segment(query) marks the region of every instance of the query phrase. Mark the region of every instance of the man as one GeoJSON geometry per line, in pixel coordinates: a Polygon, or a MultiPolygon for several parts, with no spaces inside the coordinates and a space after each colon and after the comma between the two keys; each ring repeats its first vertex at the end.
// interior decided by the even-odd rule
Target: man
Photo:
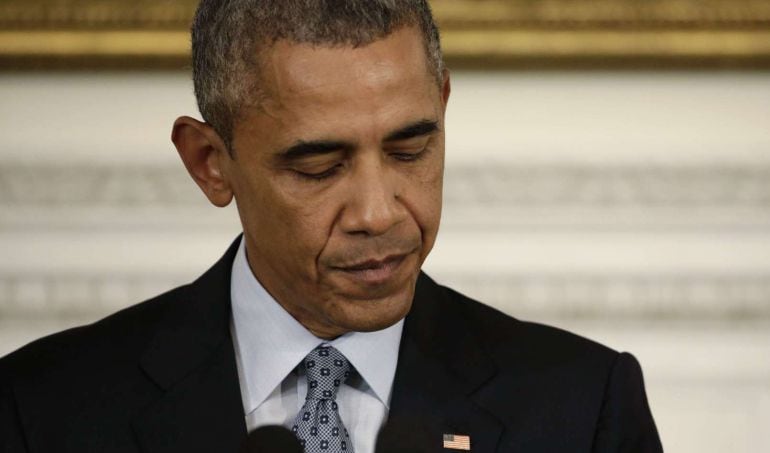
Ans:
{"type": "Polygon", "coordinates": [[[244,232],[216,265],[196,281],[95,323],[40,340],[3,359],[0,365],[0,444],[3,452],[84,451],[157,452],[236,451],[248,432],[262,425],[283,425],[291,429],[307,451],[372,452],[383,424],[378,451],[417,451],[538,452],[542,451],[661,452],[636,359],[560,330],[515,320],[433,282],[419,270],[435,241],[440,218],[444,151],[444,116],[450,92],[449,75],[442,64],[438,35],[424,0],[202,0],[193,25],[194,82],[204,123],[186,116],[175,121],[172,138],[188,171],[214,206],[226,206],[235,198],[244,232]]]}

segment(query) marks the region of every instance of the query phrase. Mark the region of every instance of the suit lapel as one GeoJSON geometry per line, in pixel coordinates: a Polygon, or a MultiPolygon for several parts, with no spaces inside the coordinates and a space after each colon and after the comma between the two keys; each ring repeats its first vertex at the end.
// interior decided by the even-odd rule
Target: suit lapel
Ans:
{"type": "Polygon", "coordinates": [[[246,430],[234,353],[230,332],[230,272],[238,241],[235,241],[223,258],[195,282],[184,290],[181,296],[169,304],[167,315],[158,330],[158,334],[142,358],[141,365],[147,376],[157,384],[163,392],[161,398],[135,419],[133,425],[136,436],[144,451],[156,453],[199,451],[236,452],[246,435],[246,430]]]}
{"type": "Polygon", "coordinates": [[[447,295],[446,291],[422,273],[418,281],[413,306],[405,322],[388,423],[396,427],[394,431],[402,431],[409,435],[396,435],[383,441],[388,451],[442,451],[442,438],[445,433],[470,436],[472,451],[493,452],[502,432],[502,424],[481,399],[475,396],[496,373],[496,368],[465,323],[461,305],[447,295]],[[399,445],[400,441],[413,445],[399,445]]]}

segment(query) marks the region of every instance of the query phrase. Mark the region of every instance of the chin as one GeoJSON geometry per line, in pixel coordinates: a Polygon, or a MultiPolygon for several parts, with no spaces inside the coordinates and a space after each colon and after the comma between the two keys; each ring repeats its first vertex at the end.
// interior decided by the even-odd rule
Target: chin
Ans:
{"type": "Polygon", "coordinates": [[[340,307],[345,311],[340,316],[345,320],[339,323],[351,331],[368,332],[382,330],[395,324],[406,316],[410,310],[412,305],[414,292],[414,284],[412,284],[397,293],[387,297],[363,300],[357,299],[346,302],[344,307],[340,307]]]}

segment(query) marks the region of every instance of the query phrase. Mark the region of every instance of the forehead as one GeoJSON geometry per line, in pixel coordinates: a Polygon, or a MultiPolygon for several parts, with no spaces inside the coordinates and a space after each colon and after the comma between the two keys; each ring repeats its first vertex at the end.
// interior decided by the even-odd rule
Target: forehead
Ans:
{"type": "MultiPolygon", "coordinates": [[[[439,98],[438,86],[429,68],[422,36],[416,27],[404,27],[381,39],[360,47],[299,44],[280,40],[261,56],[260,86],[263,96],[259,111],[278,120],[297,122],[307,121],[318,122],[319,116],[327,119],[366,115],[373,116],[398,114],[398,109],[431,109],[439,98]]],[[[433,112],[420,112],[425,115],[433,112]]]]}
{"type": "Polygon", "coordinates": [[[334,80],[354,79],[363,81],[411,76],[430,76],[422,35],[417,27],[402,27],[379,40],[356,47],[347,44],[333,45],[295,43],[285,40],[278,40],[263,56],[263,82],[268,88],[280,94],[287,94],[320,88],[334,80]]]}

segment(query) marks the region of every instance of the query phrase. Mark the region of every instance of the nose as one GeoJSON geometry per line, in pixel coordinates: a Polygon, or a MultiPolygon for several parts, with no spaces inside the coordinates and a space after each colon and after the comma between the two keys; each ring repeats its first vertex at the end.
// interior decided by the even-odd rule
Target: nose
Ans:
{"type": "Polygon", "coordinates": [[[339,224],[346,233],[373,236],[378,236],[386,233],[393,227],[407,218],[408,212],[400,198],[398,175],[391,171],[381,158],[372,156],[372,158],[362,160],[355,167],[352,173],[351,183],[347,190],[347,202],[342,212],[339,224]]]}

